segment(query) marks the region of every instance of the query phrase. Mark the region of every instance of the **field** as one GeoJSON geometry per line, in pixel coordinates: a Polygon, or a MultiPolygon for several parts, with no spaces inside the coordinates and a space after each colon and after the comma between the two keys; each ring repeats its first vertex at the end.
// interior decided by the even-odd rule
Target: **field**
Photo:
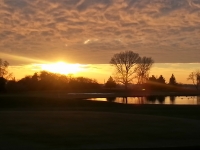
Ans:
{"type": "Polygon", "coordinates": [[[141,148],[157,148],[161,149],[174,147],[175,148],[181,147],[188,149],[192,147],[195,148],[200,148],[200,106],[172,105],[130,105],[102,102],[87,101],[82,98],[78,99],[67,98],[61,95],[48,96],[36,95],[21,95],[1,95],[0,98],[1,105],[0,106],[0,144],[2,150],[7,149],[11,150],[18,149],[54,149],[58,150],[67,149],[120,149],[124,148],[128,149],[141,148]]]}

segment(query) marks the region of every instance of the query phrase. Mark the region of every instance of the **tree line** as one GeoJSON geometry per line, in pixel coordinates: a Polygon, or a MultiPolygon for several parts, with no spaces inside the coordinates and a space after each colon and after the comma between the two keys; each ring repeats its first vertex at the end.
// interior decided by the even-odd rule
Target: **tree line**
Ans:
{"type": "MultiPolygon", "coordinates": [[[[17,81],[12,77],[12,73],[8,71],[9,63],[0,59],[0,91],[4,91],[8,90],[11,91],[17,91],[40,90],[68,90],[91,89],[100,89],[102,86],[94,79],[83,77],[74,77],[71,75],[63,75],[49,72],[45,71],[41,71],[25,77],[17,81]]],[[[110,77],[105,84],[104,87],[109,88],[114,88],[120,84],[124,85],[124,89],[127,90],[129,85],[134,82],[138,85],[143,85],[144,88],[148,89],[159,90],[162,86],[167,84],[164,77],[161,75],[157,77],[153,75],[149,77],[150,71],[155,61],[150,57],[142,57],[137,53],[132,52],[134,51],[125,51],[114,54],[111,58],[110,63],[115,69],[113,73],[113,77],[110,77]]],[[[198,91],[200,85],[200,71],[194,71],[189,74],[188,79],[192,81],[198,91]]],[[[178,84],[173,73],[171,77],[170,77],[168,85],[173,86],[177,86],[178,84]]]]}
{"type": "MultiPolygon", "coordinates": [[[[176,79],[173,73],[171,77],[170,77],[168,85],[170,85],[171,86],[166,86],[166,82],[164,77],[161,74],[157,79],[154,75],[151,77],[149,77],[150,71],[154,63],[154,60],[150,57],[143,57],[139,56],[139,54],[132,51],[126,51],[118,53],[117,53],[111,58],[110,63],[115,69],[114,76],[114,80],[110,78],[106,84],[108,86],[115,86],[115,84],[111,82],[117,81],[115,82],[124,84],[125,89],[127,89],[129,84],[136,80],[136,84],[138,84],[142,85],[146,88],[151,89],[156,89],[158,90],[165,89],[169,90],[169,88],[179,85],[176,80],[176,79]]],[[[191,72],[189,75],[188,80],[191,80],[196,88],[198,90],[200,86],[200,71],[196,70],[198,71],[191,72]]]]}
{"type": "Polygon", "coordinates": [[[17,81],[13,80],[9,81],[8,82],[6,85],[6,89],[10,90],[11,91],[19,90],[23,91],[46,90],[71,90],[90,89],[96,89],[100,88],[100,84],[94,79],[92,79],[84,77],[73,77],[72,75],[68,75],[68,76],[60,74],[48,72],[46,71],[42,71],[38,73],[34,73],[33,75],[26,76],[23,78],[17,81]]]}
{"type": "MultiPolygon", "coordinates": [[[[152,77],[149,77],[150,71],[154,63],[154,60],[150,57],[140,57],[138,53],[135,53],[131,51],[124,51],[126,52],[121,52],[116,54],[111,58],[110,63],[115,68],[114,79],[116,80],[114,80],[110,77],[106,84],[106,86],[116,86],[116,84],[114,84],[114,81],[124,84],[125,88],[126,89],[127,89],[129,84],[133,82],[133,80],[136,80],[136,83],[144,86],[145,87],[152,88],[158,87],[162,84],[166,84],[164,77],[161,74],[159,78],[156,78],[153,74],[152,77]]],[[[177,83],[174,75],[172,73],[172,75],[169,81],[169,84],[174,86],[178,84],[177,83]]]]}

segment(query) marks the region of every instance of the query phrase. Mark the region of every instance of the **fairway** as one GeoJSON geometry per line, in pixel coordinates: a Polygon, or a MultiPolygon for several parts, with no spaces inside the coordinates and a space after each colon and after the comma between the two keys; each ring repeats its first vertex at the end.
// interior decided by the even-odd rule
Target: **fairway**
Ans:
{"type": "Polygon", "coordinates": [[[83,111],[1,111],[0,116],[1,123],[0,126],[0,134],[1,132],[0,141],[1,149],[30,149],[56,149],[56,150],[69,148],[82,149],[102,149],[125,148],[138,148],[165,147],[188,146],[194,146],[199,145],[200,137],[200,121],[188,119],[171,117],[165,117],[153,115],[142,115],[138,114],[105,112],[83,111]]]}

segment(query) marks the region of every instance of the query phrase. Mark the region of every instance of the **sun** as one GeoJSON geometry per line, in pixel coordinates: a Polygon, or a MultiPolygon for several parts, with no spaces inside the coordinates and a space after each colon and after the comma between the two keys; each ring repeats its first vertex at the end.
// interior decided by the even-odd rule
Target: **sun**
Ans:
{"type": "Polygon", "coordinates": [[[55,73],[64,74],[74,74],[80,72],[82,69],[80,64],[70,64],[63,62],[56,62],[58,63],[47,64],[43,64],[41,65],[41,69],[47,71],[55,73]]]}

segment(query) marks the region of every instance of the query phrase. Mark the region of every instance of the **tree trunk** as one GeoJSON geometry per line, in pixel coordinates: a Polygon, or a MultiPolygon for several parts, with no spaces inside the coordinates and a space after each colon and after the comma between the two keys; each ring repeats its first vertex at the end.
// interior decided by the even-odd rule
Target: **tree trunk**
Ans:
{"type": "Polygon", "coordinates": [[[123,103],[127,104],[128,102],[127,97],[123,97],[123,103]]]}
{"type": "Polygon", "coordinates": [[[128,87],[127,83],[125,83],[125,91],[127,91],[128,87]]]}
{"type": "Polygon", "coordinates": [[[197,90],[197,92],[199,88],[197,87],[199,87],[197,83],[195,86],[197,90]]]}

